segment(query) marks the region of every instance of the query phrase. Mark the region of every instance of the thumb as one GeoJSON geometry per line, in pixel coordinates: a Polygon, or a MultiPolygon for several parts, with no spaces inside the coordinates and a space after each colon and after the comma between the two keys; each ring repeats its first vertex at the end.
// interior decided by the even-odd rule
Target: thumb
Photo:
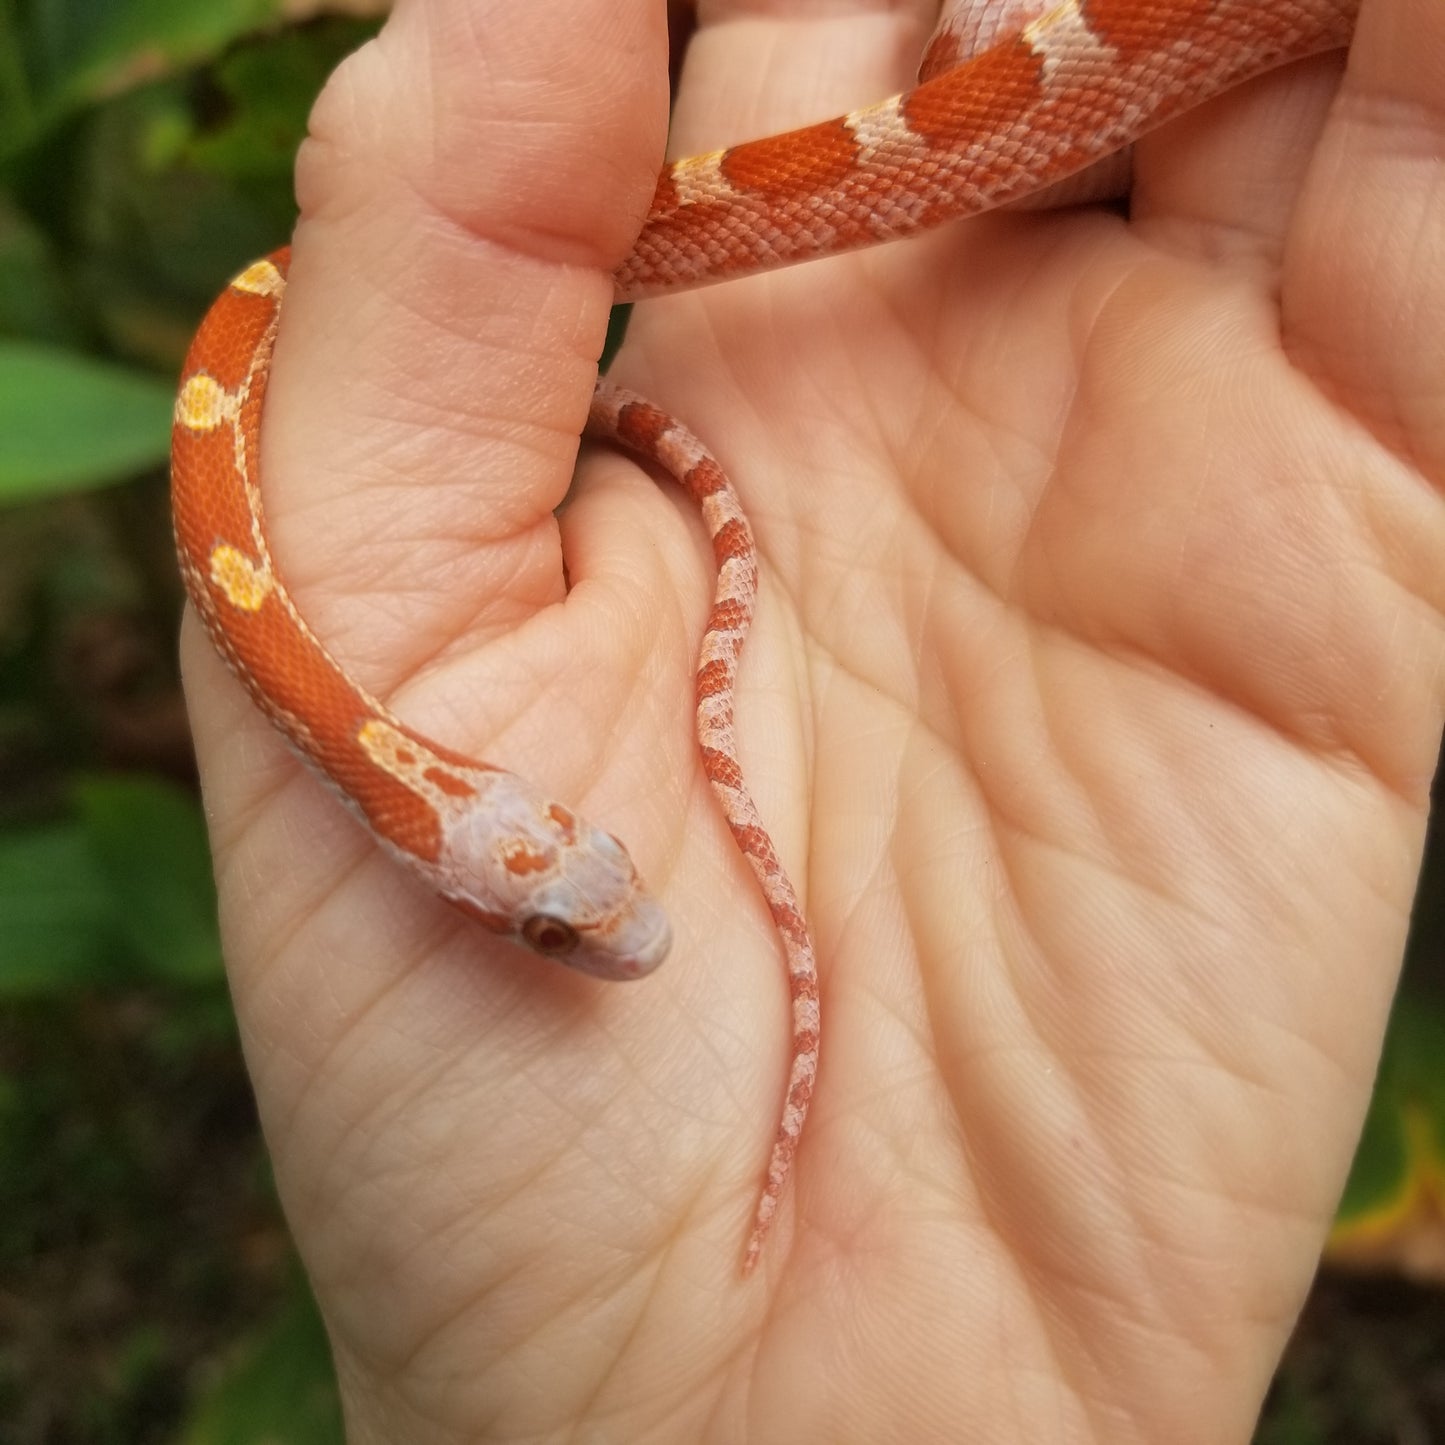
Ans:
{"type": "MultiPolygon", "coordinates": [[[[385,697],[439,657],[513,627],[565,593],[555,508],[567,490],[611,302],[611,271],[629,247],[654,185],[665,128],[665,27],[655,4],[612,0],[401,0],[381,34],[340,67],[320,97],[297,166],[301,213],[265,415],[261,467],[274,553],[304,616],[357,680],[385,697]]],[[[478,723],[475,736],[447,738],[463,748],[486,743],[495,730],[478,723]]]]}

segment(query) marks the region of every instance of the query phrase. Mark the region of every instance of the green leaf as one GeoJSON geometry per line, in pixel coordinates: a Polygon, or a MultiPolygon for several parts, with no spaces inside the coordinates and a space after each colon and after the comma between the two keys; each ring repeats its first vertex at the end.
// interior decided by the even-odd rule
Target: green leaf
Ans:
{"type": "Polygon", "coordinates": [[[330,19],[241,46],[201,72],[141,88],[95,109],[82,125],[67,128],[51,146],[25,156],[23,195],[42,221],[64,229],[70,291],[87,311],[91,334],[103,337],[111,355],[159,367],[162,375],[174,373],[204,307],[238,269],[286,240],[296,221],[291,171],[315,96],[339,61],[370,37],[377,27],[330,19]]]}
{"type": "Polygon", "coordinates": [[[1415,1234],[1434,1229],[1445,1175],[1445,1015],[1434,996],[1406,990],[1398,997],[1387,1035],[1379,1076],[1330,1240],[1331,1254],[1341,1259],[1365,1252],[1404,1257],[1415,1234]]]}
{"type": "Polygon", "coordinates": [[[125,973],[115,942],[113,893],[98,869],[83,827],[71,821],[0,835],[0,998],[29,997],[122,978],[125,973]]]}
{"type": "Polygon", "coordinates": [[[295,1295],[270,1327],[244,1344],[214,1387],[199,1404],[179,1437],[182,1445],[344,1445],[344,1436],[328,1342],[319,1314],[308,1293],[298,1284],[295,1295]]]}
{"type": "Polygon", "coordinates": [[[223,58],[212,70],[222,118],[198,130],[187,151],[188,159],[200,171],[245,187],[281,183],[290,194],[295,151],[306,133],[307,121],[317,97],[340,61],[376,34],[376,24],[332,21],[329,25],[284,32],[262,45],[245,47],[223,58]]]}
{"type": "Polygon", "coordinates": [[[1402,1100],[1382,1082],[1372,1095],[1366,1121],[1336,1217],[1336,1238],[1402,1209],[1410,1191],[1415,1144],[1409,1119],[1402,1109],[1402,1100]]]}
{"type": "Polygon", "coordinates": [[[20,38],[21,28],[15,14],[14,0],[0,0],[0,138],[0,155],[30,135],[35,123],[34,109],[28,78],[23,67],[20,38]]]}
{"type": "Polygon", "coordinates": [[[215,56],[233,42],[279,17],[281,0],[181,0],[68,0],[67,8],[81,20],[70,28],[73,46],[68,57],[69,85],[89,99],[111,94],[175,68],[215,56]]]}
{"type": "Polygon", "coordinates": [[[93,361],[68,351],[22,342],[0,342],[0,505],[116,482],[163,462],[168,453],[173,387],[148,374],[93,361]]]}
{"type": "Polygon", "coordinates": [[[117,933],[154,976],[185,985],[219,980],[223,973],[216,914],[216,901],[204,820],[194,800],[178,788],[154,778],[126,778],[105,776],[79,783],[74,789],[80,817],[98,871],[111,887],[117,933]]]}
{"type": "Polygon", "coordinates": [[[51,244],[41,229],[0,193],[0,337],[20,337],[63,345],[78,343],[83,333],[66,295],[66,282],[51,244]]]}
{"type": "Polygon", "coordinates": [[[8,20],[12,43],[10,63],[0,62],[0,112],[18,122],[0,134],[0,155],[13,155],[74,110],[218,55],[235,40],[279,18],[282,0],[64,0],[32,0],[18,22],[10,5],[0,8],[0,20],[8,20]]]}
{"type": "Polygon", "coordinates": [[[158,981],[188,986],[211,983],[222,977],[215,897],[203,819],[194,799],[174,786],[152,778],[96,777],[75,785],[76,815],[68,820],[0,835],[0,997],[22,997],[70,991],[76,987],[158,981]]]}

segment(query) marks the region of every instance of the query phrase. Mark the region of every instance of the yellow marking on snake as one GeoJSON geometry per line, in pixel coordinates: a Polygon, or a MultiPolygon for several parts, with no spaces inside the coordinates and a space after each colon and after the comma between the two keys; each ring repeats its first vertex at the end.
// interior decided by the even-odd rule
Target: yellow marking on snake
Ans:
{"type": "Polygon", "coordinates": [[[276,266],[270,260],[261,260],[248,267],[236,276],[230,284],[236,290],[261,296],[271,296],[285,290],[285,280],[276,266]]]}
{"type": "Polygon", "coordinates": [[[234,420],[237,413],[237,398],[207,373],[199,372],[187,379],[179,392],[174,411],[174,418],[177,424],[189,431],[209,431],[234,420]]]}
{"type": "Polygon", "coordinates": [[[213,549],[210,559],[210,579],[233,607],[240,611],[254,613],[259,611],[271,595],[275,587],[275,580],[268,567],[257,568],[243,552],[228,544],[220,544],[213,549]]]}

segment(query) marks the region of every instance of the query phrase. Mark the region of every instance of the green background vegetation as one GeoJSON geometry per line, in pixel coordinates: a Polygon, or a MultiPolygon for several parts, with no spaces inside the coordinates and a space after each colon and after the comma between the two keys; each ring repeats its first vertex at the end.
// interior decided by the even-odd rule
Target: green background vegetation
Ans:
{"type": "MultiPolygon", "coordinates": [[[[326,1341],[275,1203],[225,992],[210,872],[174,658],[181,595],[171,552],[164,474],[174,376],[201,311],[227,276],[286,237],[292,224],[291,163],[311,101],[337,59],[363,41],[376,24],[322,13],[300,21],[278,0],[0,0],[0,1438],[15,1445],[171,1441],[194,1445],[322,1445],[342,1439],[326,1341]]],[[[1364,1141],[1341,1213],[1335,1248],[1387,1262],[1383,1275],[1323,1278],[1278,1380],[1258,1438],[1261,1445],[1445,1439],[1445,1329],[1435,1288],[1403,1283],[1392,1262],[1441,1249],[1445,1121],[1445,855],[1438,804],[1403,992],[1364,1141]]]]}

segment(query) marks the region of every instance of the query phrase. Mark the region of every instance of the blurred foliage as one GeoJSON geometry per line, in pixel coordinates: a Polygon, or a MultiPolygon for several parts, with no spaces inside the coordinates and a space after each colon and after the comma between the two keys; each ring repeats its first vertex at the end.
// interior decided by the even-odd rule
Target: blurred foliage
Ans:
{"type": "Polygon", "coordinates": [[[173,396],[170,386],[124,367],[90,361],[66,349],[33,343],[0,342],[0,488],[4,502],[22,501],[129,477],[144,467],[156,465],[156,438],[167,433],[173,396]]]}
{"type": "Polygon", "coordinates": [[[324,15],[294,24],[285,0],[0,0],[0,1280],[0,1436],[8,1445],[172,1441],[193,1445],[329,1445],[343,1438],[326,1336],[286,1238],[255,1121],[221,969],[214,894],[174,655],[181,600],[170,542],[164,471],[175,377],[198,317],[227,275],[287,237],[294,219],[290,169],[311,103],[328,73],[377,23],[324,15]]]}
{"type": "Polygon", "coordinates": [[[1416,900],[1403,984],[1396,1003],[1373,1098],[1326,1256],[1340,1265],[1398,1271],[1439,1286],[1445,1285],[1445,772],[1436,777],[1429,841],[1416,900]]]}
{"type": "Polygon", "coordinates": [[[224,982],[204,822],[192,796],[162,779],[114,774],[73,781],[69,816],[0,833],[0,998],[12,1000],[86,987],[145,983],[220,987],[224,982]]]}
{"type": "MultiPolygon", "coordinates": [[[[7,1445],[172,1441],[188,1445],[330,1445],[342,1435],[325,1334],[290,1250],[269,1181],[222,980],[213,891],[174,661],[179,600],[163,481],[172,388],[189,335],[222,279],[287,236],[294,221],[290,168],[310,104],[332,67],[376,26],[328,13],[323,0],[0,0],[0,1279],[0,1420],[7,1445]]],[[[1338,1258],[1443,1277],[1445,1012],[1439,992],[1445,949],[1445,854],[1437,835],[1422,883],[1407,983],[1332,1247],[1338,1258]]],[[[1277,1380],[1259,1445],[1433,1438],[1403,1379],[1392,1321],[1438,1303],[1423,1290],[1392,1316],[1364,1286],[1327,1279],[1277,1380]]],[[[1424,1362],[1409,1377],[1432,1380],[1442,1356],[1439,1321],[1413,1338],[1424,1362]]]]}

